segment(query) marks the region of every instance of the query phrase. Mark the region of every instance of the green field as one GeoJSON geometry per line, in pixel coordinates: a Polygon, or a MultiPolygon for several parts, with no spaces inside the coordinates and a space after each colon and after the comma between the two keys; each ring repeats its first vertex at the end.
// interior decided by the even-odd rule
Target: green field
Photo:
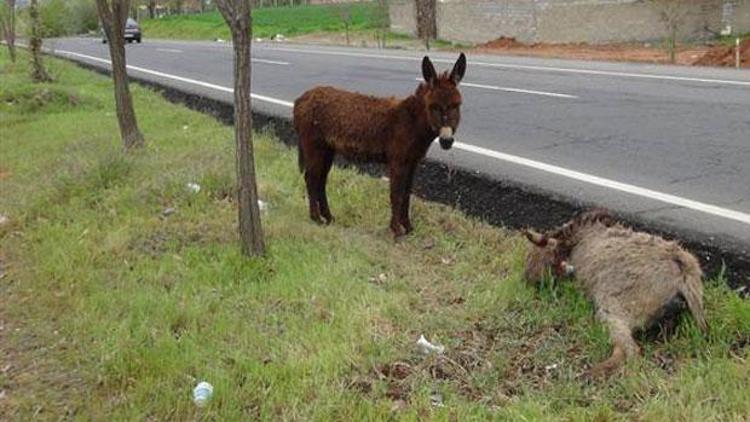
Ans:
{"type": "Polygon", "coordinates": [[[607,337],[587,301],[567,284],[536,291],[520,281],[526,245],[521,236],[481,223],[449,208],[419,200],[413,204],[414,235],[394,244],[386,229],[389,211],[386,181],[335,168],[329,190],[336,223],[326,228],[308,221],[302,179],[296,167],[296,154],[266,134],[257,134],[255,144],[260,194],[269,207],[262,215],[269,251],[265,258],[246,260],[240,254],[235,230],[233,130],[206,116],[169,103],[147,88],[131,85],[147,148],[127,157],[121,152],[109,79],[48,58],[56,83],[37,85],[28,83],[28,57],[22,52],[19,64],[11,66],[4,48],[0,54],[0,212],[10,220],[0,226],[0,420],[387,420],[603,420],[622,419],[678,421],[743,420],[750,414],[750,305],[713,279],[705,292],[711,335],[703,339],[689,317],[685,317],[672,338],[643,341],[643,357],[632,361],[619,377],[592,383],[579,377],[585,370],[608,355],[607,337]],[[191,390],[200,379],[214,384],[215,394],[208,406],[200,410],[191,402],[191,390]],[[444,356],[422,356],[413,347],[420,334],[447,347],[444,356]],[[203,187],[197,194],[185,188],[190,181],[203,187]]]}
{"type": "MultiPolygon", "coordinates": [[[[343,7],[351,10],[351,31],[359,31],[373,29],[378,25],[378,9],[374,3],[356,3],[343,6],[310,5],[302,6],[270,8],[257,8],[253,10],[253,37],[269,38],[282,33],[285,37],[320,32],[344,32],[344,23],[339,14],[343,7]]],[[[165,17],[160,19],[145,20],[141,22],[145,36],[152,38],[197,39],[199,40],[230,39],[229,31],[221,15],[217,12],[165,17]]]]}

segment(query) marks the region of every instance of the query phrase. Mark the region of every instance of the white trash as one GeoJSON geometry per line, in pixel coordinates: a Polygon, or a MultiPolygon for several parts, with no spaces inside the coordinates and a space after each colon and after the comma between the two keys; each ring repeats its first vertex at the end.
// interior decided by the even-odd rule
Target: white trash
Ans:
{"type": "Polygon", "coordinates": [[[445,405],[443,402],[443,398],[442,394],[438,393],[432,393],[430,397],[431,401],[431,405],[435,407],[445,407],[445,405]]]}
{"type": "Polygon", "coordinates": [[[426,355],[433,353],[441,354],[445,352],[445,347],[441,345],[437,345],[430,343],[422,334],[416,344],[418,349],[421,353],[426,355]]]}
{"type": "Polygon", "coordinates": [[[186,184],[187,188],[193,193],[197,193],[200,192],[201,188],[197,183],[191,182],[186,184]]]}
{"type": "Polygon", "coordinates": [[[575,266],[572,265],[566,262],[563,262],[564,271],[565,275],[571,277],[575,275],[575,266]]]}
{"type": "Polygon", "coordinates": [[[264,211],[267,209],[268,205],[268,203],[259,199],[258,202],[258,206],[260,211],[264,211]]]}
{"type": "Polygon", "coordinates": [[[193,400],[195,404],[199,407],[203,407],[209,401],[213,394],[213,386],[207,382],[204,381],[199,383],[193,390],[193,400]]]}

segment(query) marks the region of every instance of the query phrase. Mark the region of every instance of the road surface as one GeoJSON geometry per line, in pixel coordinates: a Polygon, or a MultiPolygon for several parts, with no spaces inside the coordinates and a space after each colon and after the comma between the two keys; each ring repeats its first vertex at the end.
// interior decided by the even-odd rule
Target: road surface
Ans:
{"type": "MultiPolygon", "coordinates": [[[[464,96],[463,119],[457,134],[457,145],[448,153],[436,147],[430,150],[430,157],[501,179],[535,192],[550,193],[578,204],[605,206],[630,215],[646,223],[683,232],[742,251],[750,249],[750,72],[738,70],[470,55],[462,90],[464,96]]],[[[316,85],[333,85],[372,94],[406,96],[415,90],[423,53],[392,50],[374,50],[263,43],[254,46],[253,88],[255,109],[283,117],[291,117],[291,103],[305,90],[316,85]]],[[[143,44],[127,45],[129,74],[217,99],[232,101],[232,49],[229,43],[144,40],[143,44]]],[[[49,43],[59,55],[107,68],[108,49],[96,38],[55,39],[49,43]]],[[[430,53],[438,69],[449,69],[457,55],[452,53],[430,53]]]]}

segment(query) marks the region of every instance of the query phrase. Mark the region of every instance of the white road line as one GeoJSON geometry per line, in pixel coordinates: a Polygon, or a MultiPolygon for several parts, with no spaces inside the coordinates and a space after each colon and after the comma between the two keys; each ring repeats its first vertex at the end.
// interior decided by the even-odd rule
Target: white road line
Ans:
{"type": "Polygon", "coordinates": [[[576,171],[553,165],[468,144],[457,142],[453,146],[461,150],[508,162],[532,168],[568,178],[651,199],[665,203],[737,221],[746,224],[750,224],[750,214],[745,213],[660,192],[620,182],[581,172],[576,171]]]}
{"type": "MultiPolygon", "coordinates": [[[[160,77],[216,90],[229,93],[234,93],[233,88],[218,85],[193,79],[182,77],[127,64],[127,69],[135,71],[160,77]]],[[[109,60],[83,54],[62,50],[56,50],[54,53],[68,55],[107,64],[112,64],[109,60]]],[[[292,107],[294,103],[256,94],[251,94],[251,98],[287,107],[292,107]]]]}
{"type": "Polygon", "coordinates": [[[164,48],[156,48],[156,51],[158,51],[172,53],[183,53],[183,51],[178,49],[164,48]]]}
{"type": "MultiPolygon", "coordinates": [[[[531,168],[593,185],[599,186],[685,208],[750,225],[750,214],[741,212],[648,189],[553,165],[460,142],[455,142],[454,147],[461,150],[483,156],[531,168]]],[[[129,65],[129,69],[169,79],[226,92],[233,92],[233,89],[213,84],[129,65]]],[[[291,108],[294,103],[283,100],[256,94],[251,94],[252,98],[291,108]]],[[[58,50],[55,52],[109,64],[109,60],[62,50],[58,50]]]]}
{"type": "Polygon", "coordinates": [[[278,61],[254,58],[250,60],[253,62],[277,65],[282,65],[287,66],[291,63],[287,62],[278,61]]]}
{"type": "Polygon", "coordinates": [[[580,97],[574,95],[540,91],[515,88],[486,85],[462,82],[460,86],[479,88],[494,90],[517,93],[545,96],[570,99],[576,99],[580,97]]]}
{"type": "MultiPolygon", "coordinates": [[[[462,87],[469,87],[493,90],[508,92],[528,94],[534,95],[554,97],[558,98],[575,99],[580,98],[574,95],[557,93],[516,88],[487,85],[464,82],[460,82],[462,87]]],[[[422,81],[422,78],[416,78],[417,81],[422,81]]]]}
{"type": "MultiPolygon", "coordinates": [[[[468,65],[502,68],[556,72],[575,73],[593,75],[648,79],[690,82],[709,83],[743,86],[750,86],[750,81],[728,80],[652,74],[597,70],[527,65],[523,65],[496,63],[476,61],[468,61],[468,65]]],[[[311,49],[301,49],[282,47],[265,47],[264,49],[272,51],[274,50],[286,52],[356,57],[413,61],[418,61],[422,58],[415,57],[348,52],[311,49]]],[[[452,64],[454,60],[433,58],[432,61],[438,63],[445,63],[452,64]]]]}

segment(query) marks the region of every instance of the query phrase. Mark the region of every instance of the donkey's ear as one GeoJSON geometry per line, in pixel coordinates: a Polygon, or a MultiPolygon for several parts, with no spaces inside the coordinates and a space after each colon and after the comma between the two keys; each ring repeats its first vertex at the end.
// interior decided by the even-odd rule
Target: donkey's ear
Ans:
{"type": "Polygon", "coordinates": [[[431,84],[436,80],[437,74],[435,69],[431,61],[428,56],[424,56],[422,63],[422,70],[423,76],[425,81],[431,84]]]}
{"type": "Polygon", "coordinates": [[[466,56],[462,53],[461,53],[450,74],[450,78],[457,86],[463,78],[466,70],[466,56]]]}
{"type": "Polygon", "coordinates": [[[542,248],[547,246],[548,240],[545,236],[530,229],[526,229],[522,231],[529,241],[535,245],[542,248]]]}

